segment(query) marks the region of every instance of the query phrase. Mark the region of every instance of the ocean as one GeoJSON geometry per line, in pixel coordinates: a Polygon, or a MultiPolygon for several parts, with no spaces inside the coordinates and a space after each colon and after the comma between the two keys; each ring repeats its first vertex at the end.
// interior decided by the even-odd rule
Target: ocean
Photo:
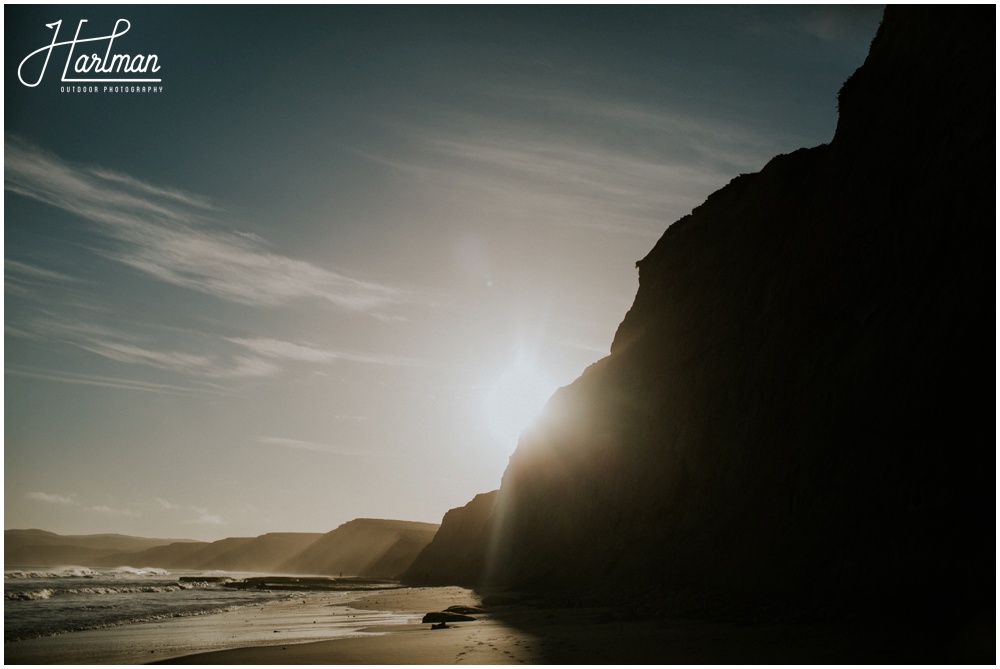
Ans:
{"type": "MultiPolygon", "coordinates": [[[[243,588],[230,587],[258,575],[229,572],[168,571],[161,569],[137,569],[129,567],[102,569],[72,566],[49,568],[4,566],[4,643],[84,630],[100,629],[137,623],[231,611],[282,600],[306,600],[317,597],[320,593],[312,591],[273,589],[261,587],[243,588]]],[[[324,579],[335,584],[338,579],[324,579]]],[[[343,586],[329,589],[346,590],[343,586]]]]}

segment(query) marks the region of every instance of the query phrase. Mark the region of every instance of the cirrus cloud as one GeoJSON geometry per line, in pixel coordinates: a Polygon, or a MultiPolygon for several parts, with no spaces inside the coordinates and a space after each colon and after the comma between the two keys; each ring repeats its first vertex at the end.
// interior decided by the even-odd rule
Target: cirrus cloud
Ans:
{"type": "Polygon", "coordinates": [[[73,164],[15,137],[5,135],[5,190],[58,208],[87,219],[110,244],[97,252],[108,258],[134,268],[163,281],[229,301],[255,306],[275,306],[299,299],[321,299],[347,310],[381,314],[387,308],[417,300],[412,291],[358,278],[272,251],[262,238],[234,230],[225,220],[225,212],[203,197],[153,185],[107,169],[73,164]]]}
{"type": "Polygon", "coordinates": [[[37,492],[30,492],[25,495],[28,499],[53,504],[71,505],[76,506],[80,504],[77,501],[68,496],[35,491],[37,492]]]}

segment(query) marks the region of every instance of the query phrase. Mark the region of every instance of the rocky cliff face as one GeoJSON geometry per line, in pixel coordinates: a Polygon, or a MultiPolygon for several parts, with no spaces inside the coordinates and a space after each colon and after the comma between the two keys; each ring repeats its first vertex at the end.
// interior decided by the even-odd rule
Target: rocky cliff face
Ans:
{"type": "Polygon", "coordinates": [[[993,367],[994,301],[994,159],[993,12],[987,8],[888,8],[867,60],[841,90],[839,126],[831,144],[776,157],[758,173],[738,177],[669,229],[639,265],[639,291],[616,335],[610,354],[553,397],[538,427],[523,435],[505,474],[488,534],[495,538],[480,583],[574,588],[610,584],[619,590],[655,593],[678,608],[724,614],[830,615],[902,612],[944,617],[993,602],[995,548],[993,367]]]}
{"type": "Polygon", "coordinates": [[[444,517],[440,528],[430,544],[426,546],[400,578],[408,583],[424,585],[453,585],[474,586],[479,582],[486,568],[487,550],[490,544],[489,532],[497,498],[498,490],[478,495],[465,506],[448,511],[444,517]]]}

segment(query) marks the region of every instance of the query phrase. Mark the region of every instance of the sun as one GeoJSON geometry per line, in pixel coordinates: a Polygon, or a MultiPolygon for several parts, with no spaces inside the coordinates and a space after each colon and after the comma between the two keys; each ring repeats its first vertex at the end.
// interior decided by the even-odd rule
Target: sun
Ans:
{"type": "Polygon", "coordinates": [[[483,411],[485,423],[493,437],[506,446],[515,446],[520,435],[538,416],[555,389],[554,385],[528,361],[519,360],[502,373],[487,387],[483,397],[483,411]]]}

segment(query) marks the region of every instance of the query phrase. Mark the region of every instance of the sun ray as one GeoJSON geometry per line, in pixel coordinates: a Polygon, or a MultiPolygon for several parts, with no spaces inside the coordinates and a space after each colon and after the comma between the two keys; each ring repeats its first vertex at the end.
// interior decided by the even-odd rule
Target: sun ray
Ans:
{"type": "Polygon", "coordinates": [[[538,416],[555,389],[554,384],[533,364],[522,357],[502,373],[486,391],[483,397],[483,411],[485,422],[492,436],[504,445],[512,447],[516,444],[519,436],[538,416]]]}

